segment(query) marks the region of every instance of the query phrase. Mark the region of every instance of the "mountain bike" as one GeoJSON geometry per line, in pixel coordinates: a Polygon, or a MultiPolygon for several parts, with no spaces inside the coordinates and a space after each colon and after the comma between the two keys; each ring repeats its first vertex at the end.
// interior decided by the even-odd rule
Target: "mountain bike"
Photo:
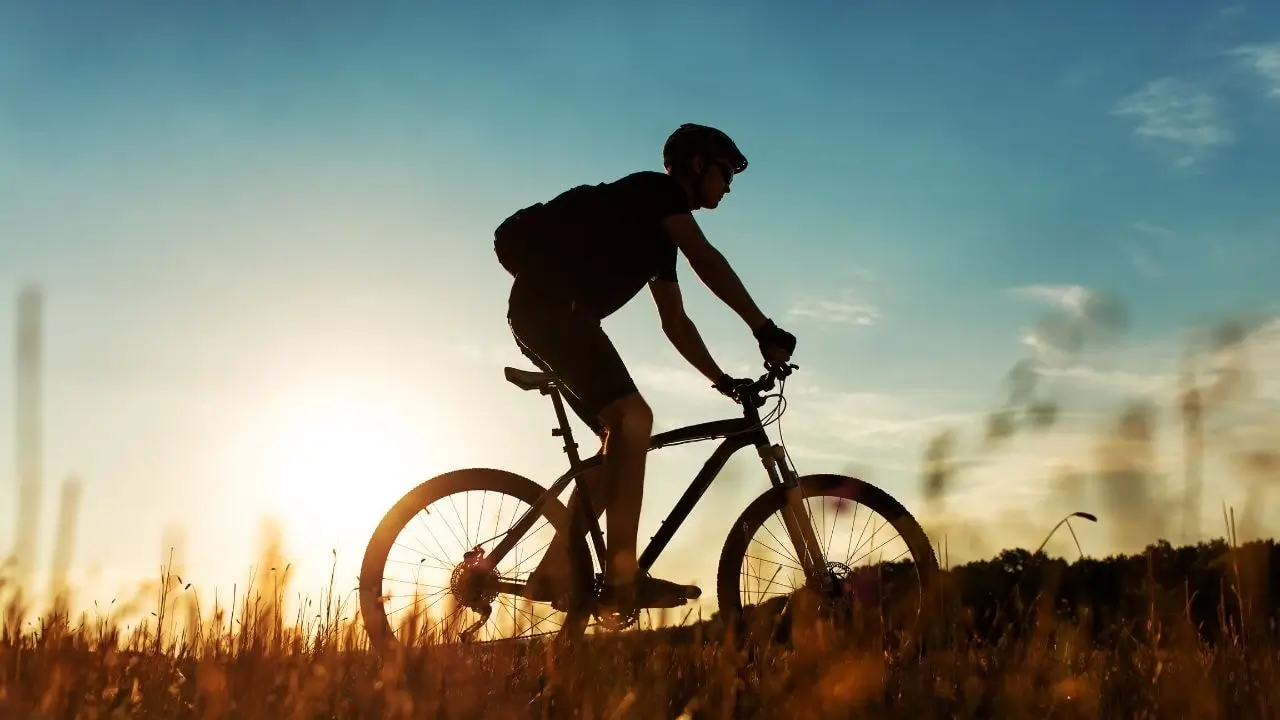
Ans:
{"type": "MultiPolygon", "coordinates": [[[[580,459],[555,375],[506,367],[505,378],[520,389],[550,396],[558,423],[551,435],[561,438],[571,467],[547,488],[512,472],[490,468],[459,469],[428,479],[404,495],[382,518],[366,548],[360,572],[360,607],[367,635],[376,650],[384,653],[397,646],[474,642],[547,635],[577,638],[588,632],[615,631],[634,626],[640,607],[622,615],[601,611],[600,595],[605,544],[597,514],[590,511],[590,496],[581,475],[602,461],[601,455],[580,459]],[[555,533],[568,532],[568,576],[552,602],[529,600],[527,576],[555,533]],[[414,545],[402,536],[413,529],[429,531],[430,539],[414,545]],[[567,509],[558,498],[572,481],[577,489],[567,509]],[[486,519],[485,509],[500,511],[517,506],[508,518],[486,519]],[[408,571],[412,579],[398,581],[386,574],[393,569],[408,571]],[[428,610],[427,602],[442,602],[443,610],[428,610]]],[[[652,435],[648,451],[699,441],[721,440],[637,559],[640,572],[647,573],[733,454],[754,445],[770,485],[741,511],[721,549],[716,578],[719,612],[726,621],[740,621],[748,611],[784,606],[798,593],[807,593],[830,616],[906,621],[918,616],[925,595],[939,569],[927,534],[907,510],[886,492],[857,478],[834,474],[798,475],[782,442],[772,443],[766,430],[785,410],[785,379],[797,366],[778,366],[734,392],[742,417],[698,423],[652,435]],[[861,508],[868,510],[862,531],[840,544],[834,538],[842,514],[856,527],[861,508]],[[759,411],[772,396],[778,400],[763,419],[759,411]],[[895,539],[901,547],[884,550],[895,539]],[[913,590],[897,591],[911,581],[913,590]],[[859,568],[860,560],[878,561],[859,568]],[[892,532],[888,541],[877,535],[892,532]]],[[[700,588],[685,585],[681,598],[664,598],[660,607],[674,608],[700,597],[700,588]]]]}

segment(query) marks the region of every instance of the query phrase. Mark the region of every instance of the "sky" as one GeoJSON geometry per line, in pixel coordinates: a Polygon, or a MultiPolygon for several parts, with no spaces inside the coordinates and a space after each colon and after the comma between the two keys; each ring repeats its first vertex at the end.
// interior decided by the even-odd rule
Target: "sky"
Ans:
{"type": "MultiPolygon", "coordinates": [[[[1252,511],[1257,533],[1275,527],[1276,516],[1240,476],[1238,457],[1280,437],[1280,203],[1280,8],[1266,3],[975,2],[950,5],[607,2],[436,4],[30,3],[0,0],[0,284],[11,299],[30,283],[44,294],[42,569],[50,559],[60,483],[74,475],[84,484],[71,576],[86,598],[107,598],[156,573],[176,541],[189,579],[224,593],[255,564],[265,516],[277,517],[302,593],[321,589],[335,560],[350,588],[366,540],[384,509],[421,480],[457,467],[500,466],[546,484],[565,469],[548,401],[503,382],[503,365],[527,366],[504,325],[508,278],[492,256],[492,229],[514,210],[575,186],[660,167],[661,142],[681,122],[711,123],[732,134],[751,162],[723,204],[697,218],[768,315],[799,338],[781,429],[801,472],[851,472],[892,492],[947,544],[952,562],[1035,545],[1066,511],[1096,511],[1100,524],[1077,531],[1087,554],[1135,550],[1174,528],[1132,519],[1181,486],[1183,447],[1177,404],[1179,361],[1189,349],[1208,383],[1215,363],[1247,361],[1251,383],[1226,397],[1211,429],[1202,536],[1220,534],[1223,503],[1252,511]],[[1152,403],[1149,491],[1063,496],[1063,475],[1105,476],[1101,449],[1132,402],[1152,403]],[[988,417],[1009,401],[1009,371],[1032,366],[1038,398],[1057,407],[1054,425],[984,444],[988,417]],[[954,432],[956,464],[941,498],[925,497],[920,460],[930,439],[954,432]],[[1196,344],[1227,319],[1246,340],[1226,355],[1196,344]]],[[[645,293],[605,323],[655,412],[657,430],[736,413],[664,340],[645,293]]],[[[718,548],[738,511],[768,483],[746,450],[683,526],[653,573],[711,585],[718,548]]],[[[750,332],[680,261],[688,311],[722,366],[738,375],[761,369],[750,332]]],[[[671,508],[711,445],[662,450],[650,462],[640,542],[671,508]]],[[[0,496],[16,497],[13,371],[0,380],[0,496]]],[[[14,357],[13,312],[5,312],[0,357],[14,357]]],[[[13,537],[13,512],[2,512],[0,538],[13,537]]]]}

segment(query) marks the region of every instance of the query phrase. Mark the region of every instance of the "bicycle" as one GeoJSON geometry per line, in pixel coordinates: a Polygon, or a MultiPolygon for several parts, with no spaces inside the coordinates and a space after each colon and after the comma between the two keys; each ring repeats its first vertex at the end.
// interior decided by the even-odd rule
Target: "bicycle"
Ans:
{"type": "MultiPolygon", "coordinates": [[[[502,568],[514,548],[541,518],[555,533],[568,532],[568,577],[562,592],[550,602],[552,613],[565,616],[558,629],[545,634],[581,637],[593,617],[605,631],[632,627],[639,608],[624,616],[599,613],[598,600],[605,545],[597,514],[590,512],[590,497],[580,477],[601,461],[601,455],[580,459],[555,376],[506,366],[505,378],[520,389],[550,396],[558,423],[551,435],[561,437],[570,466],[548,489],[509,471],[490,468],[459,469],[427,480],[405,494],[383,517],[367,545],[360,572],[360,607],[367,635],[375,649],[383,654],[397,646],[449,642],[475,642],[480,631],[494,629],[535,630],[551,618],[533,613],[534,604],[517,572],[524,561],[502,568]],[[475,524],[477,538],[463,540],[449,527],[462,559],[444,559],[445,540],[421,550],[402,563],[436,573],[442,584],[426,585],[415,580],[413,595],[394,595],[385,574],[398,537],[417,518],[422,526],[450,521],[449,510],[461,520],[457,493],[483,492],[482,513],[489,493],[520,501],[530,507],[505,528],[495,520],[492,534],[475,524]],[[388,606],[397,596],[414,598],[398,638],[392,624],[388,606]],[[439,618],[419,610],[419,603],[439,595],[452,609],[439,618]],[[570,482],[575,482],[578,499],[567,508],[557,499],[570,482]],[[491,612],[500,595],[512,597],[511,616],[491,612]],[[466,610],[479,617],[469,624],[455,616],[466,610]]],[[[760,579],[768,592],[783,569],[801,572],[801,590],[815,596],[831,615],[850,615],[860,607],[868,617],[893,612],[887,577],[914,573],[921,591],[897,606],[900,621],[919,617],[924,595],[939,570],[930,541],[914,517],[888,493],[858,478],[833,474],[798,475],[781,441],[774,445],[765,430],[785,409],[784,382],[796,365],[777,366],[734,394],[743,416],[695,424],[654,434],[647,451],[693,442],[722,439],[638,557],[640,572],[647,573],[732,455],[749,445],[756,448],[771,484],[740,513],[721,550],[716,576],[718,608],[727,621],[741,620],[749,609],[786,604],[792,594],[743,603],[743,584],[760,579]],[[868,569],[854,570],[857,559],[850,557],[870,541],[848,542],[843,561],[826,558],[841,509],[852,502],[862,505],[883,517],[904,541],[910,560],[899,561],[901,555],[868,569]],[[782,529],[792,551],[791,564],[750,554],[751,539],[776,512],[782,515],[782,529]],[[814,527],[815,512],[809,502],[817,498],[824,527],[828,508],[834,505],[836,518],[828,535],[814,527]],[[759,410],[770,397],[778,397],[777,407],[762,420],[759,410]],[[761,566],[768,561],[778,568],[767,578],[761,566]],[[777,395],[765,395],[781,383],[777,395]]],[[[699,588],[686,586],[681,605],[700,596],[699,588]]],[[[786,556],[785,549],[761,542],[775,556],[786,556]]],[[[858,557],[867,557],[885,545],[881,542],[858,557]]],[[[469,539],[473,525],[468,520],[462,529],[469,539]]],[[[775,545],[788,545],[770,530],[775,545]]]]}

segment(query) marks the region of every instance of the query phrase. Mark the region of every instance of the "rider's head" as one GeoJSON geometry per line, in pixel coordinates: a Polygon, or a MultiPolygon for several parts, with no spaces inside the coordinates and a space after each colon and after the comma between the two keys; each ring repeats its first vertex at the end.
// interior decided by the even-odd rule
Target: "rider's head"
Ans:
{"type": "Polygon", "coordinates": [[[664,165],[668,173],[679,180],[689,194],[694,208],[716,208],[723,196],[730,191],[730,184],[734,176],[743,172],[747,166],[747,160],[730,138],[720,130],[702,125],[687,123],[682,125],[669,136],[663,148],[664,165]]]}

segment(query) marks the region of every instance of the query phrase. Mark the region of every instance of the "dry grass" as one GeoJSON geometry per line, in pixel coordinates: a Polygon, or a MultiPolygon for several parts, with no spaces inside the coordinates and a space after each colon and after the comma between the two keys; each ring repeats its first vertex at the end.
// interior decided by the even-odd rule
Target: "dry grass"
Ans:
{"type": "Polygon", "coordinates": [[[288,620],[281,612],[287,570],[227,603],[201,611],[180,579],[168,574],[131,603],[72,622],[56,608],[36,623],[20,626],[20,598],[10,598],[0,634],[0,717],[476,718],[480,717],[687,718],[772,717],[1170,717],[1225,718],[1274,717],[1280,712],[1280,681],[1274,632],[1247,632],[1236,625],[1213,645],[1203,641],[1187,621],[1171,623],[1156,613],[1108,647],[1098,646],[1084,626],[1058,622],[1044,602],[1023,609],[1024,631],[992,641],[977,632],[964,607],[947,605],[923,652],[915,637],[902,649],[884,652],[881,640],[838,639],[826,627],[797,620],[786,639],[764,631],[731,638],[715,621],[688,628],[613,636],[570,648],[547,643],[498,648],[425,648],[384,664],[369,650],[359,622],[330,591],[288,620]]]}

